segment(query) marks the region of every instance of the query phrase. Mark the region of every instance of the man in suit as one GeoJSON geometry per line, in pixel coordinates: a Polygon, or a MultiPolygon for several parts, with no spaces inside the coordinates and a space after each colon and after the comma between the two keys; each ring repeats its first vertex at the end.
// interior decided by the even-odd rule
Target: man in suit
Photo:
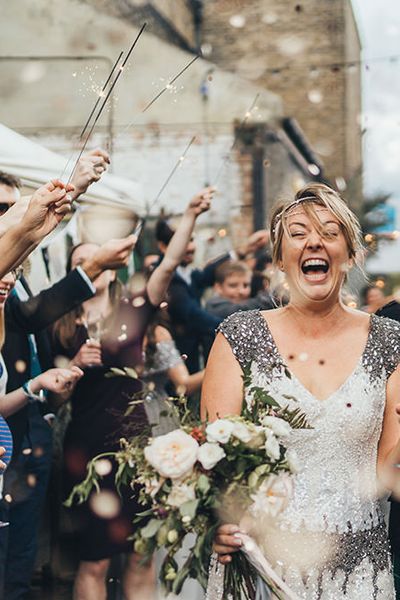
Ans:
{"type": "MultiPolygon", "coordinates": [[[[173,337],[180,352],[187,356],[186,364],[190,374],[199,371],[201,367],[201,347],[203,352],[203,358],[205,362],[214,339],[215,331],[222,319],[206,311],[201,304],[201,299],[204,291],[215,283],[215,273],[218,266],[230,259],[239,259],[243,260],[267,244],[268,239],[266,231],[262,230],[254,233],[250,236],[247,245],[241,249],[228,252],[209,262],[204,269],[193,268],[192,264],[194,260],[196,248],[193,238],[188,244],[184,258],[173,277],[168,290],[168,309],[171,320],[173,337]]],[[[161,253],[164,253],[174,233],[166,221],[161,220],[157,223],[155,233],[161,253]]]]}
{"type": "MultiPolygon", "coordinates": [[[[12,499],[8,505],[3,504],[3,518],[10,523],[7,529],[8,537],[0,546],[0,563],[5,565],[5,576],[4,597],[8,600],[21,600],[27,597],[36,554],[38,526],[47,488],[51,464],[52,434],[46,415],[50,411],[47,402],[30,404],[10,417],[8,421],[14,440],[14,456],[6,476],[5,493],[12,499]]],[[[5,322],[6,338],[2,352],[8,369],[7,392],[15,390],[32,377],[54,365],[46,328],[66,313],[94,295],[96,278],[105,270],[119,268],[126,265],[135,242],[134,235],[124,240],[112,240],[100,247],[91,260],[87,261],[72,271],[60,281],[36,296],[32,296],[28,284],[23,277],[17,284],[14,292],[5,304],[5,322]]],[[[79,168],[76,189],[81,193],[105,170],[108,158],[105,153],[98,151],[84,168],[79,168]]],[[[0,201],[4,209],[18,198],[18,181],[11,181],[8,175],[0,174],[0,201]]]]}

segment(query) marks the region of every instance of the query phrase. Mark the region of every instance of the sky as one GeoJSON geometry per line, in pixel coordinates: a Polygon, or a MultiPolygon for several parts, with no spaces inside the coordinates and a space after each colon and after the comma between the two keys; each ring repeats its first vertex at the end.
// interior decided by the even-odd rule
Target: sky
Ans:
{"type": "Polygon", "coordinates": [[[394,198],[400,199],[400,0],[352,0],[360,33],[363,49],[363,57],[368,65],[368,59],[397,55],[399,59],[395,62],[385,61],[371,61],[368,67],[364,66],[363,71],[363,124],[366,131],[364,135],[364,180],[366,193],[370,195],[381,191],[393,194],[394,198]]]}

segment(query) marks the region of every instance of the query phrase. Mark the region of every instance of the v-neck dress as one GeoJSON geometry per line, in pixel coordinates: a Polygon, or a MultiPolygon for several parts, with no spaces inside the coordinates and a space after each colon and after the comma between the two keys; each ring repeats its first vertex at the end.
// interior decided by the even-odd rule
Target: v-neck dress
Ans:
{"type": "MultiPolygon", "coordinates": [[[[299,470],[294,476],[294,490],[286,508],[273,523],[265,526],[260,544],[267,558],[299,598],[306,600],[394,600],[394,589],[386,527],[378,493],[376,475],[377,454],[386,400],[386,382],[400,362],[400,323],[372,315],[367,342],[356,366],[340,387],[324,400],[319,400],[290,372],[277,347],[265,319],[259,311],[233,314],[221,324],[220,330],[230,344],[233,353],[242,368],[251,366],[253,383],[267,388],[270,394],[281,405],[293,409],[300,407],[312,428],[292,431],[284,443],[298,456],[299,470]]],[[[208,598],[215,600],[222,598],[221,567],[211,571],[208,598]]],[[[267,598],[263,583],[259,583],[258,598],[267,598]]],[[[251,396],[245,396],[245,402],[251,402],[251,396]]]]}

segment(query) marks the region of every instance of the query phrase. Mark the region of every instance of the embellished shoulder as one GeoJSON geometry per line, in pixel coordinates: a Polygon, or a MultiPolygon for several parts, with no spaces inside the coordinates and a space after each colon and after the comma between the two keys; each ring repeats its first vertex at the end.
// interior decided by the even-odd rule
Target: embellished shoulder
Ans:
{"type": "Polygon", "coordinates": [[[390,318],[372,315],[372,349],[367,357],[368,363],[370,360],[369,371],[376,371],[383,368],[387,378],[392,374],[400,363],[400,323],[390,318]]]}
{"type": "Polygon", "coordinates": [[[259,309],[245,311],[239,311],[227,317],[219,326],[217,331],[222,333],[230,345],[233,353],[242,368],[252,361],[258,358],[260,354],[261,348],[266,349],[269,344],[268,332],[263,322],[264,320],[259,309]]]}

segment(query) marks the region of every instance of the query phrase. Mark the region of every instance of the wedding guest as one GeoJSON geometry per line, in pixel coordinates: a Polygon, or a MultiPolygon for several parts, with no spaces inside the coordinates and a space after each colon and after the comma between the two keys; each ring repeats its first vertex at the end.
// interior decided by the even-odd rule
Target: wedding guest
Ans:
{"type": "MultiPolygon", "coordinates": [[[[151,275],[144,292],[132,298],[124,296],[113,271],[107,271],[95,281],[96,294],[58,322],[54,329],[54,352],[68,357],[73,365],[81,366],[85,373],[71,395],[72,414],[65,438],[65,479],[67,492],[84,478],[87,462],[99,453],[118,449],[125,413],[132,398],[141,388],[140,380],[120,375],[104,377],[113,368],[133,367],[140,375],[143,365],[143,340],[148,326],[165,294],[176,267],[180,264],[198,216],[209,208],[213,190],[205,189],[190,202],[169,245],[161,262],[151,275]],[[96,340],[91,332],[93,325],[97,327],[96,340]]],[[[138,503],[138,491],[133,489],[109,518],[104,518],[98,513],[92,497],[88,503],[74,508],[74,518],[78,520],[77,547],[80,562],[74,588],[74,600],[106,600],[106,577],[111,557],[122,552],[127,554],[127,564],[123,581],[125,600],[152,600],[154,591],[154,570],[152,565],[143,565],[139,556],[131,552],[132,546],[127,539],[132,530],[132,521],[137,511],[141,509],[138,503]]],[[[74,248],[71,253],[68,268],[74,268],[97,252],[97,245],[85,243],[74,248]]],[[[147,421],[144,407],[140,403],[130,421],[130,433],[140,432],[147,421]]],[[[101,491],[112,494],[115,487],[113,473],[107,473],[100,482],[101,491]]]]}
{"type": "Polygon", "coordinates": [[[378,310],[388,302],[388,300],[385,296],[383,289],[375,285],[370,285],[365,288],[363,292],[364,304],[362,308],[364,311],[371,314],[376,312],[378,310]]]}
{"type": "MultiPolygon", "coordinates": [[[[40,374],[29,377],[25,374],[23,383],[12,391],[7,393],[7,369],[2,353],[0,355],[0,442],[7,451],[5,457],[7,464],[11,460],[12,448],[12,435],[4,418],[8,417],[16,412],[20,411],[23,407],[36,405],[42,402],[46,391],[50,391],[57,394],[63,393],[69,390],[84,373],[76,366],[69,369],[49,369],[40,374]]],[[[3,502],[0,508],[2,525],[0,529],[0,550],[2,559],[0,563],[0,597],[10,599],[18,596],[4,591],[4,575],[10,527],[9,512],[7,508],[8,503],[3,502]]],[[[0,280],[0,350],[3,344],[5,330],[4,317],[4,310],[7,298],[16,283],[16,274],[13,272],[4,276],[0,280]]],[[[32,486],[32,480],[26,478],[30,476],[34,478],[34,474],[25,473],[23,479],[18,483],[32,486]]],[[[33,523],[31,529],[37,527],[37,516],[32,510],[30,517],[33,523]]],[[[29,545],[32,540],[28,540],[29,545]]],[[[1,475],[1,484],[3,479],[1,475]]]]}
{"type": "Polygon", "coordinates": [[[208,312],[218,317],[225,318],[229,315],[240,310],[248,310],[257,308],[264,309],[273,308],[274,305],[271,297],[267,291],[260,291],[255,298],[250,298],[250,294],[252,278],[252,272],[246,263],[237,261],[226,261],[216,269],[215,276],[214,295],[207,300],[205,307],[208,312]]]}
{"type": "Polygon", "coordinates": [[[72,196],[70,194],[74,189],[72,184],[65,185],[59,180],[55,179],[40,188],[23,204],[16,203],[4,215],[0,216],[0,278],[20,264],[47,235],[56,228],[63,218],[71,209],[72,196]]]}

